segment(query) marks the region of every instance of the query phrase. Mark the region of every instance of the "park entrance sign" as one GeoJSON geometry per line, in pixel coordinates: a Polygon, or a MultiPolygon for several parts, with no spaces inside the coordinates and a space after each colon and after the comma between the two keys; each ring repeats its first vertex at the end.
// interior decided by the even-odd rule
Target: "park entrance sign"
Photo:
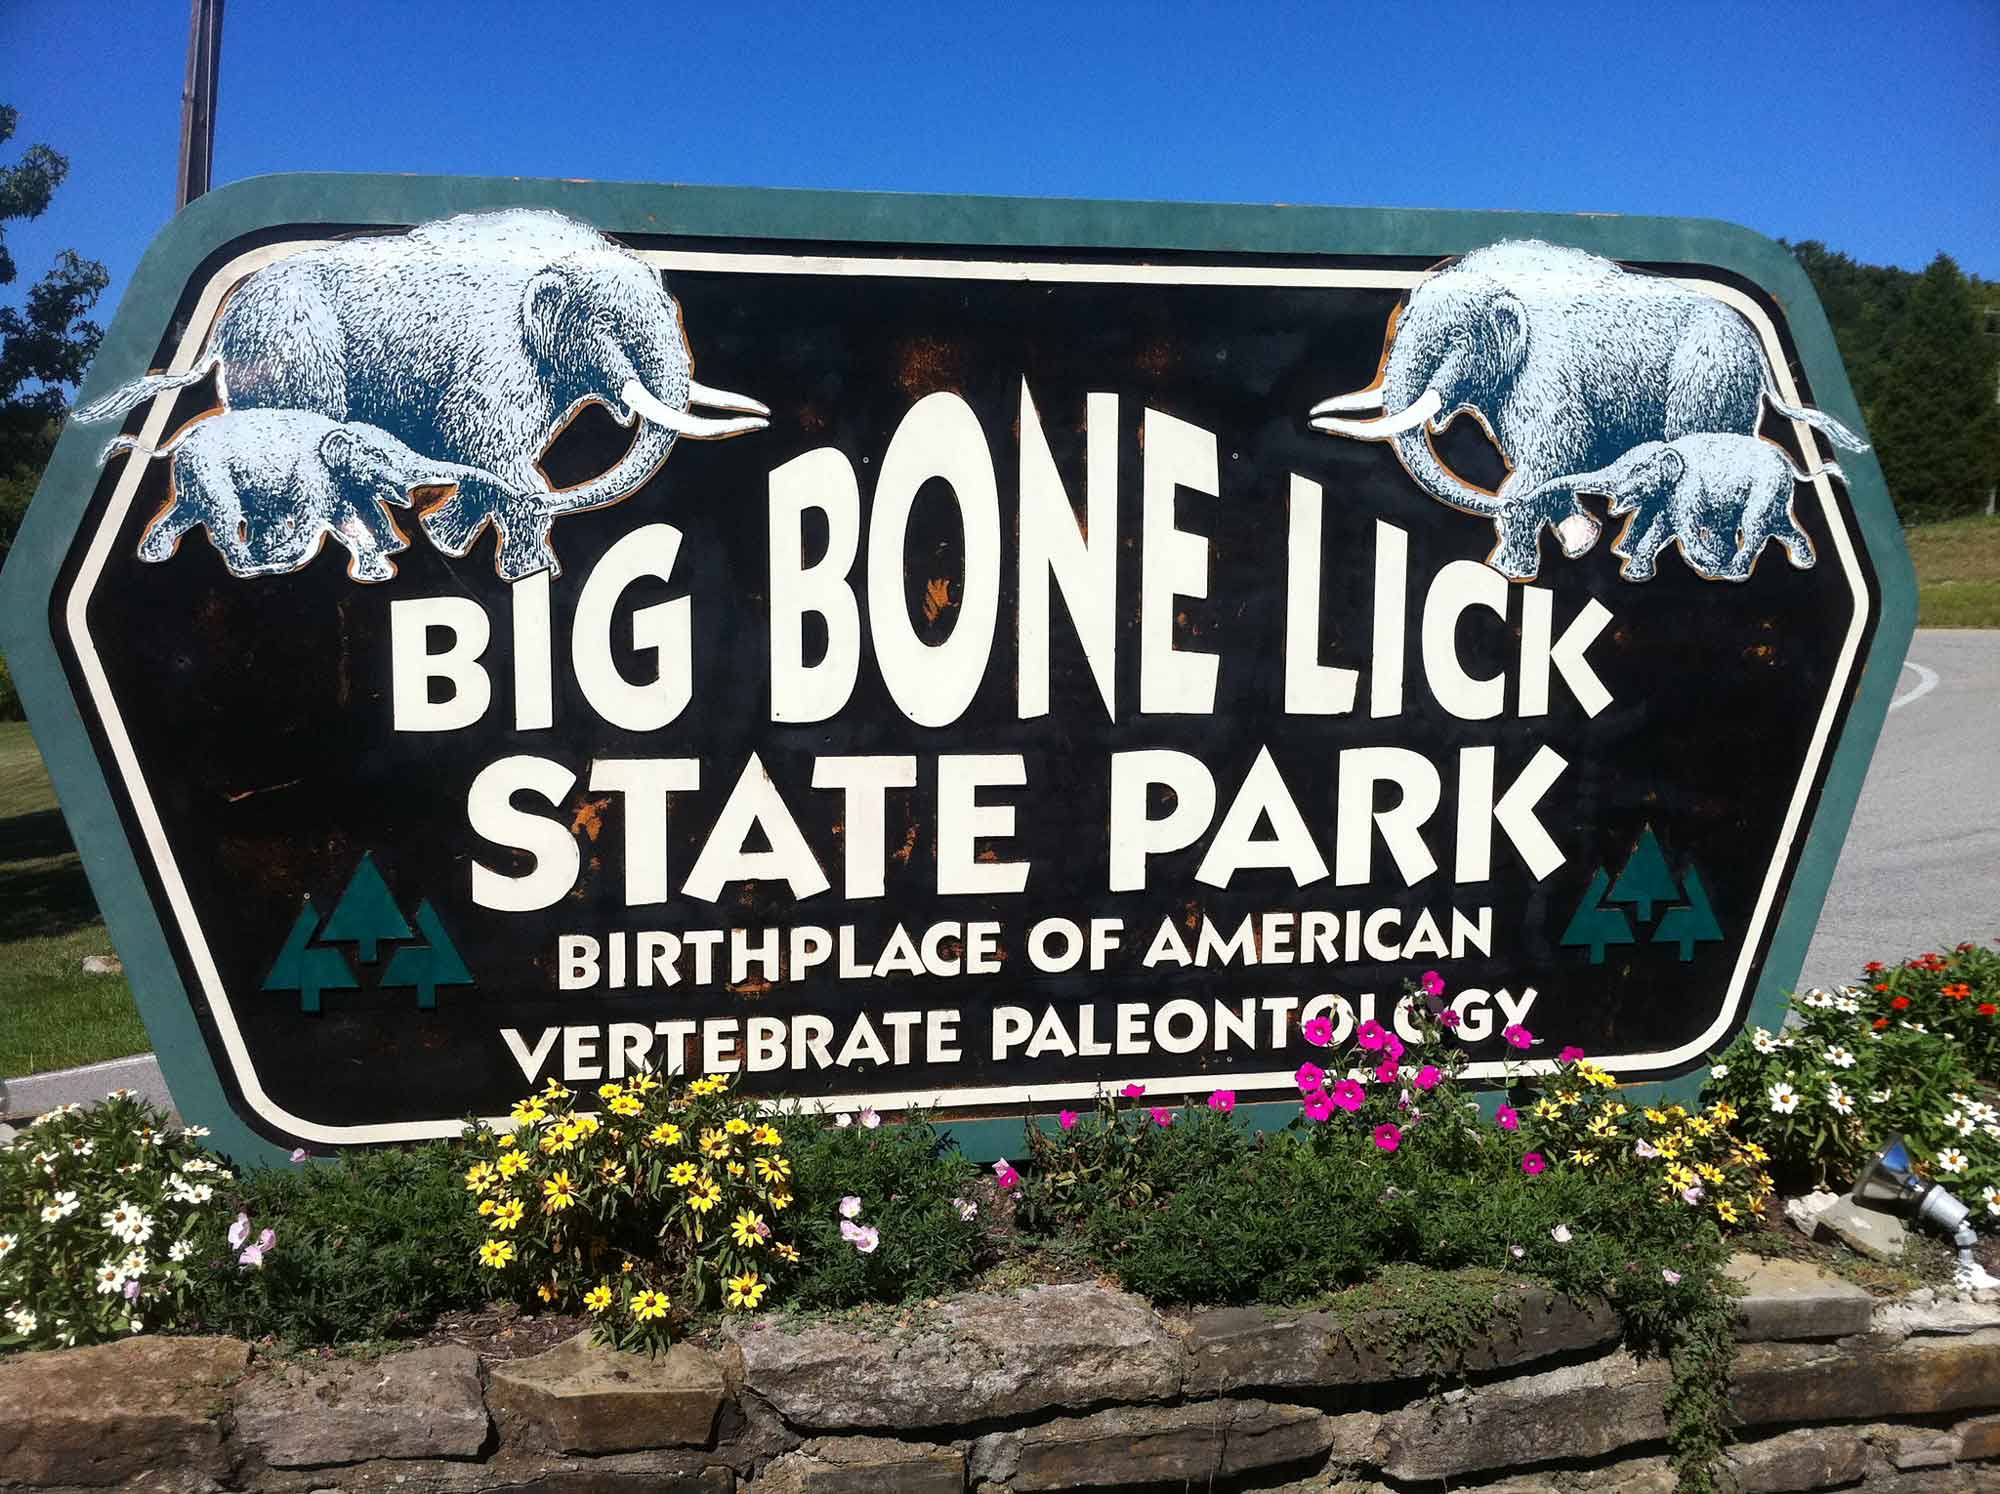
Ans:
{"type": "Polygon", "coordinates": [[[587,1086],[649,1067],[740,1070],[747,1089],[844,1110],[934,1105],[963,1121],[1022,1116],[1136,1080],[1152,1094],[1282,1099],[1305,1058],[1304,1022],[1394,1021],[1409,978],[1439,970],[1475,1073],[1499,1074],[1514,1023],[1640,1080],[1687,1074],[1796,976],[1911,627],[1909,567],[1821,314],[1787,255],[1741,230],[1688,222],[791,194],[551,183],[311,177],[256,180],[204,198],[164,232],[134,280],[7,570],[7,647],[177,1100],[244,1146],[315,1147],[442,1135],[552,1078],[587,1086]]]}

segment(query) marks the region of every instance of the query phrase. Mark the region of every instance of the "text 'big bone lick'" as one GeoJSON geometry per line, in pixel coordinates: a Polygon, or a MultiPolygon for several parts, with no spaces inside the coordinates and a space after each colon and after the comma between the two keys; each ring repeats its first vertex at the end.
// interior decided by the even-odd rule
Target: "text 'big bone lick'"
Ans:
{"type": "Polygon", "coordinates": [[[1391,320],[1380,375],[1372,386],[1323,401],[1310,411],[1312,427],[1329,434],[1390,443],[1412,479],[1438,502],[1494,521],[1497,543],[1487,562],[1516,580],[1538,574],[1540,529],[1554,523],[1566,554],[1580,555],[1594,543],[1600,526],[1569,494],[1543,489],[1552,480],[1605,469],[1633,447],[1695,433],[1756,434],[1766,403],[1783,417],[1805,422],[1851,450],[1868,448],[1851,430],[1823,412],[1789,406],[1779,398],[1758,337],[1747,321],[1719,299],[1663,277],[1640,274],[1584,251],[1524,239],[1485,246],[1440,269],[1416,286],[1391,320]],[[1478,416],[1512,469],[1496,494],[1475,488],[1443,465],[1428,440],[1463,410],[1478,416]]]}
{"type": "Polygon", "coordinates": [[[198,383],[213,371],[226,409],[296,410],[371,425],[423,455],[492,473],[495,483],[459,491],[423,514],[432,543],[453,556],[465,554],[488,523],[496,532],[496,569],[506,580],[560,568],[548,538],[555,517],[619,502],[652,478],[680,436],[713,440],[763,429],[769,410],[755,399],[696,383],[678,305],[657,272],[594,229],[551,211],[511,210],[443,219],[401,234],[364,237],[303,251],[252,273],[231,294],[200,357],[186,373],[148,375],[91,404],[78,415],[88,421],[123,416],[150,398],[198,383]],[[537,466],[545,450],[581,405],[603,403],[622,424],[641,423],[632,445],[609,470],[577,487],[556,491],[537,466]],[[742,414],[720,419],[691,412],[695,404],[742,414]]]}

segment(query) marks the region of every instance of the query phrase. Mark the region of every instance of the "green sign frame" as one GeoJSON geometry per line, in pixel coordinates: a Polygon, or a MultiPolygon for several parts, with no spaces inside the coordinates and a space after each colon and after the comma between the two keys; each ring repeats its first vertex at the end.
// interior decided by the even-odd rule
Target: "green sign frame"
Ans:
{"type": "MultiPolygon", "coordinates": [[[[81,391],[85,402],[144,375],[186,285],[220,246],[279,223],[409,224],[469,211],[519,206],[551,208],[612,233],[1043,249],[1447,257],[1505,238],[1535,238],[1627,262],[1704,264],[1755,283],[1781,307],[1820,408],[1859,430],[1859,411],[1823,312],[1797,262],[1777,243],[1732,224],[1689,219],[900,195],[514,179],[305,174],[254,178],[200,198],[159,233],[137,269],[81,391]]],[[[131,841],[59,659],[53,628],[59,574],[96,488],[102,433],[70,426],[62,436],[0,580],[0,639],[100,908],[123,960],[168,1086],[183,1114],[211,1125],[216,1146],[244,1162],[275,1162],[284,1154],[233,1115],[131,841]]],[[[1879,582],[1879,611],[1847,712],[1750,1007],[1750,1020],[1773,1027],[1806,955],[1915,625],[1916,581],[1879,465],[1872,451],[1841,457],[1861,538],[1879,582]]],[[[1022,1120],[959,1121],[953,1128],[968,1153],[992,1158],[1020,1145],[1022,1120]]],[[[1284,1124],[1296,1106],[1244,1104],[1253,1124],[1284,1124]]],[[[1691,1074],[1644,1090],[1686,1094],[1699,1080],[1691,1074]]]]}

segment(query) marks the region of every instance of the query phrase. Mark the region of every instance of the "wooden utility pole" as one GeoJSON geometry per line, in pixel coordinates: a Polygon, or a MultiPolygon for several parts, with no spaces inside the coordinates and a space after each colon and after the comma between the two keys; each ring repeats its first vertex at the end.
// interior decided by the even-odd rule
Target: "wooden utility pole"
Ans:
{"type": "Polygon", "coordinates": [[[208,191],[211,179],[218,69],[224,0],[192,0],[188,58],[183,92],[176,211],[208,191]]]}

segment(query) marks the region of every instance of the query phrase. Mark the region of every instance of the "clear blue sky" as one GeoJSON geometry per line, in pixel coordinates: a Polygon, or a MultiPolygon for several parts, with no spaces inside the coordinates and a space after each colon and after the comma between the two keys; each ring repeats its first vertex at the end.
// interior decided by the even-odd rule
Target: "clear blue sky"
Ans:
{"type": "MultiPolygon", "coordinates": [[[[1990,0],[1914,4],[1802,3],[1174,5],[760,5],[724,0],[688,5],[230,0],[225,22],[216,181],[298,169],[548,176],[924,191],[1719,216],[1785,238],[1820,238],[1865,260],[1918,267],[1942,248],[1973,272],[2000,279],[2000,3],[1990,0]]],[[[64,245],[104,260],[114,276],[107,315],[149,238],[171,214],[187,0],[0,0],[0,98],[21,108],[20,143],[45,140],[72,158],[72,178],[43,222],[7,233],[29,279],[64,245]]]]}

